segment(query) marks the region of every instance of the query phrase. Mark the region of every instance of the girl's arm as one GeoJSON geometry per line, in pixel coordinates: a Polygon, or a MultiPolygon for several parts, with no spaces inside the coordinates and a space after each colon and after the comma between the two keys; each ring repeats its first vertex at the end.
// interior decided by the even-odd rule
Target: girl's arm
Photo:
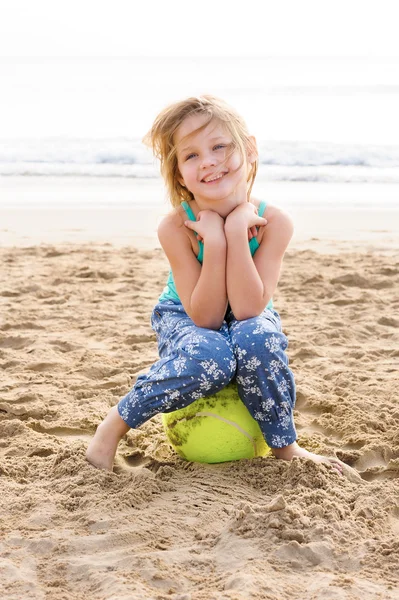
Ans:
{"type": "Polygon", "coordinates": [[[248,204],[239,206],[226,219],[225,230],[227,245],[227,270],[226,274],[228,299],[233,313],[238,320],[242,320],[257,316],[262,312],[272,297],[278,282],[284,254],[293,233],[293,226],[289,217],[277,208],[269,207],[265,210],[266,223],[261,244],[253,258],[249,248],[247,231],[252,218],[248,204]]]}
{"type": "Polygon", "coordinates": [[[158,237],[168,259],[171,267],[177,291],[185,311],[197,326],[217,330],[222,325],[227,306],[226,273],[226,255],[227,245],[223,227],[224,223],[222,218],[216,213],[212,211],[203,211],[198,216],[200,220],[187,223],[191,229],[196,230],[204,242],[204,252],[202,268],[193,251],[190,239],[182,222],[179,227],[176,222],[179,217],[172,215],[165,218],[158,228],[158,237]]]}

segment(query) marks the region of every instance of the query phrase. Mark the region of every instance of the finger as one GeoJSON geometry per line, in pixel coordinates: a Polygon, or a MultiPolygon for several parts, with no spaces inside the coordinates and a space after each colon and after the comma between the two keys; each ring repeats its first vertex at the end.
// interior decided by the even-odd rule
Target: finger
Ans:
{"type": "Polygon", "coordinates": [[[184,222],[184,223],[186,227],[192,230],[197,231],[197,226],[198,222],[189,220],[187,221],[184,222]]]}
{"type": "Polygon", "coordinates": [[[193,230],[197,237],[197,239],[203,239],[200,235],[197,229],[197,227],[198,223],[193,221],[186,221],[185,224],[188,229],[193,230]]]}

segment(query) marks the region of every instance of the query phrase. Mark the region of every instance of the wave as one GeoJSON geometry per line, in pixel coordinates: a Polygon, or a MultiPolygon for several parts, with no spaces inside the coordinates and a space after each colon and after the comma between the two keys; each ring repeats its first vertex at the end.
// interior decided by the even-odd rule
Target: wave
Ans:
{"type": "MultiPolygon", "coordinates": [[[[49,138],[38,140],[0,140],[0,176],[54,176],[153,178],[159,177],[159,168],[150,151],[137,139],[122,138],[98,139],[49,138]]],[[[399,146],[356,145],[336,144],[321,142],[287,142],[264,142],[259,144],[259,176],[275,181],[348,181],[361,182],[365,181],[399,183],[399,146]]]]}

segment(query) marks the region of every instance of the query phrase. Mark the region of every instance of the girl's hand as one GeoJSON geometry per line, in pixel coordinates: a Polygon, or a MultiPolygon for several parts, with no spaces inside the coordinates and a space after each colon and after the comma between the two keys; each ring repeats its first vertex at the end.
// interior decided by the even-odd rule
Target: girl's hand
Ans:
{"type": "Polygon", "coordinates": [[[254,226],[248,229],[248,240],[250,240],[255,237],[257,237],[258,231],[259,228],[256,226],[254,226]]]}
{"type": "Polygon", "coordinates": [[[241,229],[244,228],[248,230],[248,239],[256,237],[258,228],[267,224],[267,220],[263,217],[260,217],[257,213],[257,208],[252,203],[246,202],[245,203],[239,204],[228,216],[226,220],[226,227],[232,227],[241,229]]]}
{"type": "Polygon", "coordinates": [[[198,241],[204,241],[212,237],[216,239],[224,238],[224,220],[217,212],[210,210],[203,210],[198,213],[196,221],[186,220],[184,223],[186,227],[196,232],[198,241]]]}

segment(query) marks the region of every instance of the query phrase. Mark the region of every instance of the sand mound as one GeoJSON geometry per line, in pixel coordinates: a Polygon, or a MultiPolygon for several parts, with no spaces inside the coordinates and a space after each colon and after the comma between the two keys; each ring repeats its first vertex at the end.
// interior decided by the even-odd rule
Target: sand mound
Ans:
{"type": "Polygon", "coordinates": [[[358,475],[341,478],[326,466],[299,459],[289,463],[270,458],[218,465],[202,465],[183,462],[167,447],[159,416],[127,436],[122,442],[113,474],[94,470],[84,459],[85,448],[99,421],[157,356],[155,337],[149,325],[150,310],[166,280],[167,265],[160,250],[145,252],[105,245],[64,246],[0,249],[3,287],[0,291],[0,383],[1,565],[0,594],[2,598],[101,599],[211,600],[216,599],[398,599],[399,574],[399,410],[397,406],[398,324],[398,262],[392,257],[366,253],[323,255],[310,251],[289,251],[275,303],[290,341],[289,354],[298,385],[296,420],[301,443],[309,449],[337,456],[356,469],[358,475]]]}

